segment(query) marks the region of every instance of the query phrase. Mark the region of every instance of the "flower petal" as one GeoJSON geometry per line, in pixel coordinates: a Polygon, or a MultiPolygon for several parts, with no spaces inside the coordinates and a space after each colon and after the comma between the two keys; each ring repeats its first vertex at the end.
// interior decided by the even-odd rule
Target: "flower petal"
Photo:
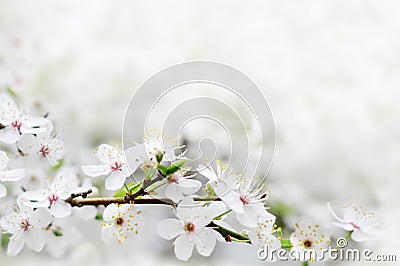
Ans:
{"type": "Polygon", "coordinates": [[[355,241],[359,242],[374,239],[378,238],[382,235],[380,234],[374,234],[366,232],[361,229],[357,229],[359,230],[354,230],[351,235],[351,238],[355,241]]]}
{"type": "Polygon", "coordinates": [[[243,203],[240,199],[240,194],[234,191],[231,191],[229,192],[221,198],[223,202],[225,202],[229,208],[231,208],[234,212],[238,213],[242,213],[244,212],[244,208],[243,203]]]}
{"type": "Polygon", "coordinates": [[[7,255],[12,256],[16,256],[22,249],[24,247],[25,239],[23,234],[22,234],[18,236],[14,238],[15,237],[11,237],[8,246],[7,251],[7,255]]]}
{"type": "Polygon", "coordinates": [[[2,198],[6,196],[7,195],[7,191],[6,187],[2,184],[0,182],[0,198],[2,198]]]}
{"type": "Polygon", "coordinates": [[[97,152],[97,156],[103,164],[107,164],[110,165],[114,163],[119,157],[119,155],[120,155],[118,150],[110,145],[106,144],[101,144],[98,149],[97,152]]]}
{"type": "Polygon", "coordinates": [[[213,232],[211,230],[213,229],[205,228],[197,233],[196,235],[195,242],[197,250],[201,256],[210,256],[216,244],[216,238],[213,232]]]}
{"type": "Polygon", "coordinates": [[[171,183],[167,185],[165,191],[165,196],[169,198],[174,202],[176,203],[182,200],[184,197],[181,191],[180,190],[178,185],[174,183],[171,183]]]}
{"type": "Polygon", "coordinates": [[[244,211],[243,213],[236,213],[236,217],[239,223],[244,226],[250,228],[256,227],[257,226],[258,216],[257,214],[252,208],[245,206],[244,211]]]}
{"type": "Polygon", "coordinates": [[[176,257],[180,260],[187,261],[191,256],[193,252],[194,244],[194,243],[189,237],[187,234],[181,234],[174,242],[174,250],[176,257]]]}
{"type": "Polygon", "coordinates": [[[9,159],[7,155],[4,151],[0,151],[0,171],[2,171],[6,168],[9,161],[9,159]]]}
{"type": "Polygon", "coordinates": [[[51,222],[53,217],[52,216],[48,208],[39,208],[32,212],[32,213],[30,216],[31,224],[36,227],[38,228],[42,228],[48,226],[51,222]]]}
{"type": "Polygon", "coordinates": [[[122,188],[126,180],[126,178],[121,172],[117,171],[116,172],[112,172],[110,176],[106,178],[105,183],[105,188],[108,190],[117,190],[122,188]]]}
{"type": "Polygon", "coordinates": [[[5,170],[4,175],[2,179],[4,181],[18,181],[22,179],[25,175],[25,169],[13,169],[15,170],[6,171],[5,170]]]}
{"type": "Polygon", "coordinates": [[[23,134],[18,141],[17,145],[19,149],[23,152],[27,154],[33,154],[39,152],[39,151],[41,147],[38,138],[30,134],[23,134]]]}
{"type": "Polygon", "coordinates": [[[82,166],[82,170],[85,175],[92,177],[96,177],[104,175],[108,175],[111,171],[111,169],[109,165],[85,165],[87,166],[82,166]]]}
{"type": "Polygon", "coordinates": [[[199,167],[197,169],[198,173],[202,175],[208,179],[211,180],[213,180],[217,178],[217,176],[213,170],[213,169],[207,167],[203,165],[199,165],[199,167]]]}
{"type": "Polygon", "coordinates": [[[17,129],[12,128],[14,127],[8,126],[0,130],[0,141],[5,143],[10,144],[17,142],[20,137],[20,135],[17,129]]]}
{"type": "Polygon", "coordinates": [[[165,239],[170,240],[176,237],[181,234],[184,234],[185,232],[184,230],[182,221],[172,218],[167,219],[163,220],[157,224],[157,231],[160,236],[165,239]]]}
{"type": "Polygon", "coordinates": [[[71,214],[72,210],[71,209],[71,205],[62,200],[59,200],[52,204],[51,208],[50,206],[50,211],[53,216],[58,218],[62,218],[67,216],[71,214]]]}
{"type": "Polygon", "coordinates": [[[115,235],[114,237],[115,226],[111,224],[105,224],[107,225],[103,225],[102,232],[102,238],[105,243],[109,243],[116,240],[115,235]]]}
{"type": "Polygon", "coordinates": [[[45,240],[43,232],[40,228],[31,228],[25,233],[27,234],[25,238],[26,239],[26,243],[28,246],[28,247],[37,252],[39,252],[43,249],[45,240]]]}
{"type": "Polygon", "coordinates": [[[329,202],[327,202],[327,205],[329,210],[335,219],[339,221],[339,222],[346,223],[346,222],[345,220],[338,217],[331,207],[329,202]]]}
{"type": "Polygon", "coordinates": [[[113,221],[118,215],[119,209],[117,204],[109,204],[105,209],[103,213],[103,219],[106,221],[113,221]]]}
{"type": "Polygon", "coordinates": [[[184,194],[189,195],[196,193],[200,188],[202,184],[201,182],[197,180],[193,180],[185,178],[181,178],[178,183],[180,188],[180,189],[184,194]]]}

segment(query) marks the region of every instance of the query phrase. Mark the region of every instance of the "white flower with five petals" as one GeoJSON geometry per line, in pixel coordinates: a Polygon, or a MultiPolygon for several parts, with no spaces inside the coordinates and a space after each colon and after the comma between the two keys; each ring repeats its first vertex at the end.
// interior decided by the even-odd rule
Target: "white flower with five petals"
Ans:
{"type": "Polygon", "coordinates": [[[51,123],[49,123],[47,131],[37,134],[36,136],[32,135],[24,135],[19,139],[18,144],[18,148],[25,154],[36,154],[42,157],[47,159],[52,165],[56,165],[63,157],[65,152],[64,149],[64,144],[54,132],[52,131],[53,127],[51,123]]]}
{"type": "Polygon", "coordinates": [[[0,141],[8,144],[17,142],[23,134],[38,134],[43,132],[47,130],[44,126],[46,125],[48,120],[43,117],[39,117],[31,115],[26,112],[18,107],[14,100],[7,94],[2,93],[4,94],[0,94],[0,141]]]}
{"type": "Polygon", "coordinates": [[[355,241],[362,241],[379,238],[382,234],[382,232],[379,228],[379,222],[377,218],[373,212],[369,211],[364,207],[354,206],[350,204],[343,207],[345,209],[343,218],[339,218],[335,212],[332,209],[328,202],[328,208],[334,217],[338,221],[333,224],[344,229],[347,231],[352,231],[351,238],[355,241]]]}
{"type": "Polygon", "coordinates": [[[90,165],[82,166],[82,171],[87,175],[91,177],[96,177],[101,176],[108,175],[105,182],[105,188],[108,190],[117,190],[123,187],[127,177],[133,174],[136,170],[142,163],[141,152],[142,146],[138,145],[131,147],[124,151],[120,151],[119,149],[106,144],[99,145],[99,147],[96,154],[99,159],[101,163],[100,165],[90,165]]]}
{"type": "Polygon", "coordinates": [[[194,206],[194,203],[186,198],[180,203],[176,209],[176,215],[178,219],[171,218],[161,221],[157,226],[157,231],[162,238],[169,240],[176,238],[173,244],[176,257],[181,260],[186,261],[191,257],[195,245],[200,255],[205,256],[209,256],[212,252],[216,244],[216,240],[219,238],[218,233],[211,228],[206,227],[212,220],[216,216],[220,214],[225,210],[220,203],[216,202],[211,203],[208,207],[194,206]]]}
{"type": "Polygon", "coordinates": [[[102,238],[104,242],[109,243],[114,241],[120,244],[126,241],[128,237],[137,235],[139,232],[139,228],[140,224],[143,220],[141,214],[141,210],[132,204],[125,204],[121,205],[117,204],[111,204],[106,207],[103,213],[103,218],[105,222],[101,225],[103,226],[102,233],[102,238]]]}
{"type": "Polygon", "coordinates": [[[253,228],[249,231],[248,235],[251,241],[252,245],[259,249],[264,249],[267,247],[269,251],[275,250],[279,250],[281,247],[281,243],[279,239],[273,235],[274,231],[274,226],[276,218],[274,215],[270,214],[264,217],[259,217],[258,220],[257,226],[253,228]]]}
{"type": "Polygon", "coordinates": [[[185,195],[191,195],[197,192],[200,188],[202,184],[201,181],[190,179],[196,175],[184,176],[188,172],[184,169],[182,169],[166,177],[167,182],[165,190],[165,195],[169,198],[176,203],[182,200],[185,195]]]}
{"type": "Polygon", "coordinates": [[[266,217],[270,215],[265,209],[264,202],[267,198],[266,193],[261,192],[261,188],[255,189],[253,191],[252,184],[252,179],[242,179],[239,186],[239,191],[231,191],[225,195],[222,199],[234,212],[239,223],[246,227],[250,228],[257,227],[258,217],[266,217]]]}
{"type": "Polygon", "coordinates": [[[321,254],[325,248],[326,249],[330,243],[330,236],[321,229],[320,225],[316,223],[310,219],[305,219],[295,224],[295,232],[291,233],[290,240],[292,246],[291,249],[292,254],[300,261],[316,261],[321,258],[324,258],[321,254]]]}
{"type": "Polygon", "coordinates": [[[21,251],[26,243],[28,247],[37,252],[39,252],[43,249],[45,242],[45,238],[43,229],[51,223],[52,217],[48,209],[43,208],[39,208],[35,210],[25,206],[19,202],[17,210],[13,210],[7,215],[1,218],[0,224],[5,233],[8,233],[12,235],[8,244],[7,253],[10,256],[15,256],[21,251]]]}
{"type": "Polygon", "coordinates": [[[24,201],[24,205],[34,208],[38,208],[43,207],[48,208],[53,216],[59,218],[65,217],[71,214],[71,205],[65,202],[65,201],[71,194],[77,190],[77,186],[78,180],[76,176],[70,171],[65,170],[59,172],[55,177],[51,183],[47,181],[47,184],[40,189],[32,191],[27,191],[21,195],[24,201]]]}
{"type": "MultiPolygon", "coordinates": [[[[9,158],[5,152],[4,151],[0,151],[0,182],[13,181],[18,181],[22,179],[25,175],[25,171],[24,169],[20,169],[6,170],[7,166],[9,162],[9,158]]],[[[0,184],[0,198],[4,197],[7,195],[7,191],[5,186],[1,183],[0,184]]]]}

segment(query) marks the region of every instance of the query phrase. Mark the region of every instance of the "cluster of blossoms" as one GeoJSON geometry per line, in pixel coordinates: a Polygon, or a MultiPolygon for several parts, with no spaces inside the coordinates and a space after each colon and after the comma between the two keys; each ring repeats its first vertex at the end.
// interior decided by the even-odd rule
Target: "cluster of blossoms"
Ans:
{"type": "MultiPolygon", "coordinates": [[[[301,220],[293,226],[294,230],[285,240],[282,227],[276,223],[277,219],[267,205],[268,194],[257,179],[237,173],[226,164],[218,161],[214,164],[200,165],[194,169],[187,165],[185,146],[179,146],[177,139],[163,139],[163,135],[155,129],[145,133],[142,142],[124,149],[117,145],[101,144],[95,152],[98,162],[81,166],[80,171],[64,164],[64,144],[53,129],[53,123],[44,116],[34,116],[25,108],[19,107],[11,95],[2,92],[0,96],[0,140],[5,146],[5,151],[0,150],[0,197],[15,198],[15,205],[7,205],[7,211],[1,218],[1,229],[8,242],[7,255],[16,256],[26,244],[30,249],[39,252],[45,248],[55,256],[61,256],[72,244],[59,244],[78,239],[68,236],[73,234],[66,221],[74,216],[84,220],[104,220],[98,223],[104,242],[121,244],[139,234],[144,219],[140,204],[164,204],[172,209],[177,218],[170,218],[160,221],[157,227],[158,235],[167,240],[173,240],[173,249],[177,258],[185,261],[191,257],[195,247],[201,256],[210,256],[218,241],[251,243],[256,249],[268,248],[276,250],[283,248],[303,252],[312,249],[319,251],[331,244],[331,236],[313,220],[301,220]],[[92,197],[99,194],[91,180],[98,181],[105,177],[104,188],[114,193],[114,197],[92,197]],[[44,163],[48,164],[39,171],[33,166],[44,163]],[[6,185],[15,189],[13,194],[7,193],[6,185]],[[233,228],[230,223],[240,228],[233,228]]],[[[354,241],[362,241],[379,237],[380,231],[374,214],[361,207],[345,206],[344,218],[339,218],[328,204],[336,221],[334,224],[350,232],[354,241]]]]}

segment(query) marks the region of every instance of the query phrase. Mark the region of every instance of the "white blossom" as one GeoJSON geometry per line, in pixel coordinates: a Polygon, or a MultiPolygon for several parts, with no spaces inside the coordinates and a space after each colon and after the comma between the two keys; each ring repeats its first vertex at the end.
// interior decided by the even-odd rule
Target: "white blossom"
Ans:
{"type": "Polygon", "coordinates": [[[260,192],[261,188],[253,190],[252,185],[252,179],[248,180],[243,178],[239,186],[239,191],[231,191],[222,198],[222,199],[233,211],[239,223],[246,227],[251,228],[257,226],[258,218],[261,217],[266,217],[270,215],[266,210],[264,203],[266,199],[266,193],[260,192]]]}
{"type": "Polygon", "coordinates": [[[157,163],[157,158],[155,157],[162,154],[162,161],[172,162],[181,159],[185,159],[185,152],[187,151],[175,153],[175,151],[180,150],[184,146],[178,146],[176,139],[170,138],[163,138],[163,134],[155,129],[153,129],[145,132],[144,136],[143,141],[148,157],[152,163],[157,163]]]}
{"type": "Polygon", "coordinates": [[[330,236],[321,229],[320,225],[316,223],[309,219],[305,219],[295,224],[295,232],[292,233],[290,237],[290,241],[292,245],[291,252],[298,260],[303,261],[309,260],[312,261],[316,261],[321,254],[322,250],[327,248],[330,243],[330,236]]]}
{"type": "Polygon", "coordinates": [[[63,157],[65,152],[64,149],[64,143],[60,140],[58,136],[53,133],[53,127],[52,123],[49,123],[47,131],[37,134],[36,136],[32,135],[24,135],[19,139],[18,144],[18,148],[25,154],[35,154],[47,159],[52,165],[56,165],[63,157]]]}
{"type": "Polygon", "coordinates": [[[132,204],[125,204],[121,205],[117,204],[109,204],[105,209],[103,213],[103,218],[105,222],[101,225],[103,226],[102,233],[102,239],[107,243],[114,241],[120,244],[124,242],[129,238],[139,234],[139,228],[140,224],[143,220],[141,214],[141,210],[132,204]]]}
{"type": "Polygon", "coordinates": [[[181,260],[186,261],[192,256],[194,245],[201,256],[209,256],[212,252],[216,244],[216,241],[218,237],[218,233],[211,228],[206,227],[212,220],[217,215],[224,211],[219,203],[215,202],[211,203],[208,207],[193,206],[193,203],[187,203],[186,199],[180,203],[176,209],[176,215],[178,219],[172,218],[166,219],[160,222],[157,226],[157,231],[162,238],[169,240],[176,238],[173,244],[176,257],[181,260]]]}
{"type": "Polygon", "coordinates": [[[43,132],[48,129],[43,126],[46,125],[48,120],[43,117],[39,117],[28,114],[25,110],[19,108],[13,99],[8,94],[2,93],[0,96],[0,122],[1,126],[0,133],[0,141],[8,144],[17,142],[23,134],[38,134],[43,132]]]}
{"type": "Polygon", "coordinates": [[[274,226],[276,217],[271,214],[267,215],[269,216],[259,217],[258,220],[257,226],[249,230],[248,235],[251,241],[252,245],[259,249],[263,249],[267,247],[270,250],[279,250],[281,246],[281,243],[279,239],[273,235],[274,231],[274,226]]]}
{"type": "Polygon", "coordinates": [[[209,166],[200,165],[197,169],[198,173],[202,175],[208,179],[208,184],[210,184],[214,191],[216,195],[222,198],[228,194],[238,182],[240,180],[241,176],[233,171],[233,170],[228,168],[228,165],[217,161],[216,166],[217,164],[217,173],[209,166]]]}
{"type": "Polygon", "coordinates": [[[379,228],[379,222],[375,214],[364,207],[356,206],[349,204],[343,207],[344,209],[344,217],[340,219],[337,215],[332,209],[328,202],[328,207],[330,211],[336,220],[333,224],[346,230],[347,231],[352,231],[351,238],[355,241],[362,241],[379,238],[382,234],[382,232],[379,228]]]}
{"type": "Polygon", "coordinates": [[[52,217],[47,208],[39,208],[34,210],[19,203],[17,210],[11,210],[9,214],[1,218],[0,224],[5,233],[8,233],[12,235],[9,241],[7,252],[8,255],[13,256],[17,255],[22,249],[25,243],[34,251],[39,252],[43,249],[45,242],[45,237],[42,229],[50,224],[52,217]]]}
{"type": "MultiPolygon", "coordinates": [[[[4,151],[0,151],[0,182],[13,181],[18,181],[22,179],[25,175],[25,171],[24,169],[20,169],[6,170],[10,159],[4,151]]],[[[7,194],[7,190],[5,186],[1,183],[0,184],[0,198],[5,197],[7,194]]]]}
{"type": "Polygon", "coordinates": [[[165,190],[165,195],[169,198],[176,203],[182,200],[185,195],[191,195],[197,192],[200,188],[202,184],[201,181],[190,179],[196,175],[184,176],[188,172],[184,169],[182,169],[166,177],[167,182],[165,190]]]}
{"type": "Polygon", "coordinates": [[[142,162],[140,150],[142,147],[138,145],[131,147],[124,151],[120,151],[119,149],[106,144],[99,145],[97,152],[97,156],[101,163],[102,164],[96,165],[90,165],[82,166],[82,171],[87,175],[91,177],[96,177],[106,175],[108,175],[105,182],[105,188],[108,190],[116,190],[120,189],[125,184],[126,178],[133,174],[142,162]]]}
{"type": "Polygon", "coordinates": [[[51,214],[55,217],[65,217],[71,214],[71,205],[64,201],[76,190],[77,186],[77,178],[72,172],[65,170],[59,172],[51,182],[47,181],[47,184],[43,186],[40,189],[32,191],[28,191],[22,194],[24,200],[24,204],[30,207],[35,208],[44,207],[49,208],[51,214]]]}

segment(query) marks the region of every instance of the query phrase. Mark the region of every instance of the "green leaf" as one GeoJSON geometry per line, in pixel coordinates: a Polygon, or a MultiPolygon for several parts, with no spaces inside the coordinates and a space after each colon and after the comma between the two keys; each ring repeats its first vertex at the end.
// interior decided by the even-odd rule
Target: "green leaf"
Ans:
{"type": "Polygon", "coordinates": [[[210,184],[206,184],[205,188],[202,190],[206,193],[207,197],[213,197],[217,196],[210,184]]]}
{"type": "Polygon", "coordinates": [[[63,165],[64,164],[64,160],[62,158],[56,165],[52,166],[51,170],[55,171],[60,169],[63,165]]]}
{"type": "Polygon", "coordinates": [[[291,246],[291,243],[289,239],[282,239],[281,242],[281,246],[283,249],[290,250],[291,246]]]}
{"type": "Polygon", "coordinates": [[[163,165],[159,164],[157,167],[157,169],[161,171],[163,175],[167,175],[167,167],[163,165]]]}
{"type": "Polygon", "coordinates": [[[168,166],[166,171],[166,175],[169,175],[174,173],[179,170],[186,164],[187,160],[179,160],[181,161],[177,161],[168,166]]]}
{"type": "Polygon", "coordinates": [[[142,185],[142,182],[137,183],[135,182],[134,182],[127,185],[126,184],[126,188],[122,189],[119,191],[115,193],[113,197],[124,197],[128,192],[128,194],[132,194],[139,190],[142,185]]]}
{"type": "Polygon", "coordinates": [[[9,87],[6,88],[7,94],[8,92],[11,96],[16,97],[17,97],[17,96],[16,92],[9,87]]]}
{"type": "Polygon", "coordinates": [[[9,239],[12,235],[8,233],[6,233],[2,235],[1,240],[1,246],[2,248],[6,248],[8,244],[9,240],[9,239]]]}
{"type": "Polygon", "coordinates": [[[98,220],[103,220],[103,217],[101,213],[97,213],[99,214],[96,214],[95,219],[98,220]]]}
{"type": "Polygon", "coordinates": [[[63,235],[62,232],[61,232],[57,230],[52,230],[53,234],[57,237],[61,237],[63,235]]]}

